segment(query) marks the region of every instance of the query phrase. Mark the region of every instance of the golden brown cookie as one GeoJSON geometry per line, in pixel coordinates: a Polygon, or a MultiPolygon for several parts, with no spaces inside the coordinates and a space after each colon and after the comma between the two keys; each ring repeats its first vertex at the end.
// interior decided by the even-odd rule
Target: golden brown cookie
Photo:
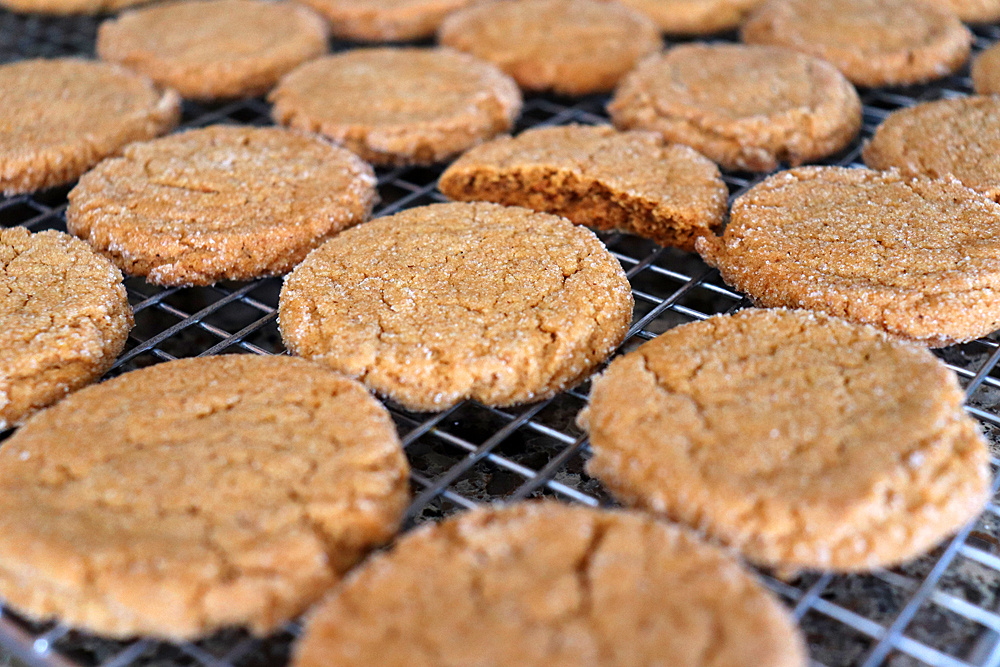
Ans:
{"type": "Polygon", "coordinates": [[[0,449],[0,598],[34,618],[58,617],[64,623],[118,638],[139,634],[189,639],[222,627],[241,625],[263,635],[304,610],[370,549],[392,537],[408,500],[408,466],[389,414],[359,384],[316,364],[283,356],[232,355],[170,362],[127,374],[82,391],[34,417],[0,449]]]}
{"type": "Polygon", "coordinates": [[[117,63],[148,76],[160,85],[173,88],[186,98],[205,100],[261,95],[274,86],[282,76],[302,63],[326,52],[328,30],[324,21],[311,10],[293,3],[258,0],[182,0],[130,11],[101,24],[97,38],[97,52],[102,60],[117,63]]]}
{"type": "Polygon", "coordinates": [[[771,176],[735,201],[727,228],[721,237],[701,237],[695,247],[709,264],[718,267],[726,283],[747,294],[758,306],[806,308],[877,326],[892,334],[936,347],[976,339],[1000,327],[1000,238],[996,234],[1000,205],[953,181],[903,177],[897,173],[834,167],[803,167],[771,176]]]}
{"type": "Polygon", "coordinates": [[[971,66],[971,77],[975,91],[982,95],[991,95],[1000,93],[1000,43],[994,45],[977,55],[971,66]]]}
{"type": "Polygon", "coordinates": [[[522,89],[533,91],[553,91],[559,94],[576,95],[610,91],[617,83],[641,58],[663,48],[658,26],[646,15],[618,3],[598,0],[493,0],[453,13],[443,22],[438,35],[439,42],[493,63],[516,80],[522,89]]]}
{"type": "Polygon", "coordinates": [[[288,272],[312,250],[334,234],[367,218],[376,198],[373,169],[350,152],[314,137],[283,129],[216,125],[128,146],[121,157],[104,161],[84,176],[70,194],[66,228],[109,257],[125,272],[162,285],[206,285],[222,280],[244,280],[288,272]]]}
{"type": "Polygon", "coordinates": [[[667,140],[689,145],[729,170],[771,171],[782,161],[796,165],[829,155],[843,149],[856,136],[861,124],[861,103],[852,85],[829,63],[782,48],[721,44],[689,44],[676,47],[663,54],[647,58],[623,80],[607,109],[618,128],[655,130],[667,140]]]}
{"type": "Polygon", "coordinates": [[[268,97],[274,104],[271,116],[280,124],[326,135],[375,165],[429,164],[445,160],[511,128],[523,104],[516,83],[494,66],[450,49],[379,48],[359,49],[319,59],[301,66],[284,77],[268,97]]]}
{"type": "Polygon", "coordinates": [[[479,0],[299,0],[323,15],[329,20],[332,34],[343,39],[369,42],[418,40],[432,36],[448,14],[471,4],[479,0]]]}
{"type": "Polygon", "coordinates": [[[947,9],[953,12],[963,21],[970,23],[992,23],[1000,20],[1000,0],[922,0],[947,9]]]}
{"type": "Polygon", "coordinates": [[[112,12],[137,5],[144,4],[151,0],[0,0],[0,6],[12,11],[22,13],[36,13],[56,15],[67,15],[82,14],[91,15],[112,12]]]}
{"type": "Polygon", "coordinates": [[[706,35],[737,28],[743,21],[751,10],[760,4],[761,0],[619,0],[624,4],[632,7],[651,17],[659,26],[662,31],[670,35],[706,35]]]}
{"type": "Polygon", "coordinates": [[[31,414],[94,380],[107,371],[123,348],[134,321],[120,273],[108,260],[96,254],[84,243],[60,232],[48,231],[32,234],[22,227],[0,229],[0,431],[21,423],[31,414]]]}
{"type": "Polygon", "coordinates": [[[0,124],[0,193],[7,195],[29,192],[71,182],[101,160],[118,152],[129,142],[149,139],[164,133],[176,125],[180,115],[180,99],[174,91],[158,92],[148,79],[117,66],[72,58],[26,60],[0,66],[0,106],[3,110],[3,120],[0,124]]]}
{"type": "Polygon", "coordinates": [[[310,616],[291,663],[292,667],[370,667],[406,667],[440,665],[489,665],[493,667],[550,667],[666,665],[673,667],[804,667],[807,663],[805,644],[788,612],[729,555],[700,541],[690,532],[636,513],[598,510],[546,502],[477,509],[436,525],[425,526],[402,538],[390,553],[377,555],[353,573],[310,616]]]}
{"type": "Polygon", "coordinates": [[[413,410],[443,410],[467,398],[497,407],[541,400],[577,383],[619,345],[630,325],[633,297],[622,267],[590,231],[553,215],[484,203],[454,203],[418,207],[347,230],[311,253],[285,280],[279,305],[281,335],[289,350],[362,380],[369,388],[413,410]]]}
{"type": "Polygon", "coordinates": [[[662,245],[674,245],[692,251],[695,237],[706,234],[719,226],[726,211],[728,191],[715,165],[689,147],[665,143],[657,134],[646,132],[617,132],[612,128],[572,125],[528,130],[515,138],[503,137],[470,150],[442,174],[438,187],[449,198],[461,201],[484,201],[521,206],[566,217],[573,222],[604,230],[619,229],[652,239],[662,245]]]}
{"type": "Polygon", "coordinates": [[[741,29],[742,40],[748,43],[789,47],[826,60],[839,68],[854,84],[870,87],[911,84],[941,78],[958,70],[968,58],[972,34],[949,9],[927,3],[923,0],[770,0],[753,12],[741,29]]]}
{"type": "Polygon", "coordinates": [[[589,409],[580,419],[590,431],[593,454],[587,469],[626,503],[698,528],[716,540],[735,547],[754,563],[789,570],[802,568],[844,571],[862,571],[899,564],[926,552],[979,513],[989,495],[988,449],[974,422],[962,412],[963,395],[953,374],[926,349],[890,338],[876,329],[805,311],[752,309],[674,328],[615,361],[593,383],[589,409]]]}
{"type": "Polygon", "coordinates": [[[893,112],[877,129],[874,136],[863,151],[864,161],[871,168],[885,170],[894,168],[908,176],[925,176],[933,178],[952,178],[996,201],[1000,201],[1000,97],[965,97],[925,103],[893,112]]]}

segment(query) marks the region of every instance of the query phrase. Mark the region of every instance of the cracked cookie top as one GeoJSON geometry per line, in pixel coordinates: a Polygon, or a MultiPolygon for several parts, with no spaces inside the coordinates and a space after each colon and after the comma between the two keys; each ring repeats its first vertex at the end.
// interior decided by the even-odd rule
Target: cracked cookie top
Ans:
{"type": "Polygon", "coordinates": [[[0,107],[3,111],[3,121],[0,125],[0,193],[7,195],[30,192],[71,182],[104,158],[116,154],[129,142],[146,140],[162,134],[175,126],[180,116],[180,97],[173,91],[159,92],[149,79],[118,66],[75,58],[39,59],[21,61],[0,66],[0,107]]]}
{"type": "Polygon", "coordinates": [[[542,400],[578,382],[619,345],[630,323],[633,301],[629,284],[620,265],[593,233],[562,218],[521,208],[482,203],[454,203],[419,207],[345,231],[309,255],[286,279],[279,302],[281,336],[290,350],[358,378],[370,388],[414,410],[442,410],[468,397],[489,405],[505,405],[542,400]]]}
{"type": "Polygon", "coordinates": [[[695,527],[759,564],[789,570],[802,568],[859,571],[894,565],[920,555],[979,513],[989,494],[988,449],[973,420],[962,412],[963,395],[952,373],[925,348],[892,339],[873,328],[806,311],[751,309],[674,328],[613,362],[593,384],[589,407],[579,421],[589,429],[593,454],[587,469],[624,502],[695,527]]]}
{"type": "Polygon", "coordinates": [[[130,373],[77,393],[28,421],[0,450],[0,598],[35,618],[57,617],[65,623],[105,635],[189,638],[226,626],[243,625],[265,634],[304,610],[371,548],[391,538],[408,500],[408,466],[388,412],[357,383],[316,364],[294,358],[232,355],[170,362],[130,373]]]}
{"type": "Polygon", "coordinates": [[[331,137],[373,164],[388,166],[439,163],[511,128],[521,109],[522,99],[516,83],[496,66],[450,48],[383,48],[353,49],[307,62],[286,75],[269,95],[276,123],[331,137]]]}
{"type": "Polygon", "coordinates": [[[373,169],[353,154],[316,137],[278,128],[218,125],[190,131],[127,147],[122,157],[104,161],[82,178],[69,195],[67,228],[113,260],[127,274],[145,276],[151,282],[163,285],[205,285],[225,279],[242,280],[288,272],[318,245],[341,230],[366,219],[377,197],[373,169]]]}
{"type": "Polygon", "coordinates": [[[1000,201],[1000,99],[992,96],[982,97],[973,96],[923,103],[893,112],[879,125],[871,141],[866,144],[863,153],[865,163],[871,168],[886,170],[894,168],[908,176],[925,176],[933,178],[952,178],[996,201],[1000,201]]]}
{"type": "Polygon", "coordinates": [[[972,34],[944,2],[915,2],[911,0],[768,0],[754,11],[741,28],[741,38],[745,43],[782,46],[801,51],[830,62],[855,84],[870,87],[912,84],[941,78],[958,70],[969,56],[972,34]]]}
{"type": "Polygon", "coordinates": [[[617,83],[641,58],[662,48],[659,28],[649,17],[624,5],[596,0],[519,0],[515,2],[492,0],[450,14],[441,25],[438,36],[440,43],[471,54],[495,64],[515,79],[522,89],[534,91],[550,90],[562,95],[579,95],[611,91],[617,83]]]}
{"type": "Polygon", "coordinates": [[[180,0],[126,12],[100,25],[95,48],[102,60],[119,63],[149,77],[162,86],[174,88],[185,98],[203,100],[262,95],[286,73],[303,62],[326,53],[328,29],[323,19],[307,8],[291,3],[278,3],[261,0],[180,0]]]}
{"type": "Polygon", "coordinates": [[[549,501],[478,509],[407,535],[389,553],[376,556],[350,575],[310,616],[292,661],[292,667],[365,667],[376,664],[391,667],[442,665],[490,665],[496,667],[550,667],[664,665],[675,667],[803,667],[807,662],[803,639],[779,602],[723,551],[703,543],[683,529],[638,514],[568,506],[549,501]]]}
{"type": "Polygon", "coordinates": [[[121,273],[106,259],[96,254],[83,242],[58,231],[45,231],[33,234],[21,226],[0,230],[0,430],[19,424],[37,409],[45,407],[72,391],[94,380],[107,370],[124,347],[133,319],[121,273]]]}
{"type": "Polygon", "coordinates": [[[641,129],[659,132],[666,140],[688,145],[726,168],[770,172],[783,160],[796,165],[820,158],[840,150],[854,138],[861,126],[861,102],[854,88],[835,67],[819,59],[784,48],[730,44],[684,44],[645,59],[623,79],[607,109],[619,129],[641,129]]]}
{"type": "Polygon", "coordinates": [[[480,0],[301,0],[329,20],[332,34],[347,40],[372,42],[407,41],[432,37],[445,17],[456,10],[480,0]]]}
{"type": "Polygon", "coordinates": [[[696,241],[696,249],[709,264],[718,267],[726,282],[750,296],[758,306],[806,308],[877,326],[892,334],[938,347],[982,337],[1000,327],[1000,242],[995,231],[1000,218],[1000,205],[954,181],[904,177],[898,173],[836,167],[803,167],[772,175],[734,202],[729,223],[721,237],[705,236],[696,241]]]}

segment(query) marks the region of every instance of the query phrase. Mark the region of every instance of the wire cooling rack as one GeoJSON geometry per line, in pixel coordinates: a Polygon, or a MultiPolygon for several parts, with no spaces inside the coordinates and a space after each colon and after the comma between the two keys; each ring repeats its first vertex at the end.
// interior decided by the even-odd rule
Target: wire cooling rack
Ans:
{"type": "MultiPolygon", "coordinates": [[[[903,567],[862,576],[803,575],[786,582],[762,573],[765,583],[783,598],[806,633],[814,666],[906,667],[910,665],[1000,667],[1000,507],[995,498],[979,519],[929,554],[903,567]]],[[[484,502],[547,495],[593,506],[611,504],[603,488],[583,472],[589,452],[586,440],[573,421],[589,390],[585,385],[542,403],[503,411],[466,402],[439,415],[413,414],[389,405],[413,468],[413,503],[408,510],[408,526],[484,502]]],[[[137,322],[113,374],[180,357],[226,353],[283,354],[275,322],[280,279],[192,288],[157,288],[137,278],[125,281],[137,322]]],[[[54,623],[31,623],[0,604],[0,665],[10,658],[3,650],[33,667],[282,667],[300,627],[293,622],[272,637],[259,640],[239,630],[224,631],[194,643],[167,644],[148,639],[120,642],[93,637],[54,623]]],[[[638,238],[614,233],[601,236],[628,273],[636,299],[635,318],[623,349],[630,349],[673,326],[748,305],[693,254],[662,248],[638,238]]],[[[39,56],[92,55],[97,22],[88,18],[45,19],[0,12],[0,62],[39,56]]],[[[993,471],[997,471],[1000,436],[1000,337],[991,337],[938,352],[966,387],[968,412],[979,419],[993,446],[993,471]]],[[[967,71],[933,85],[864,92],[864,138],[894,109],[920,102],[972,93],[967,71]]],[[[444,199],[434,187],[441,169],[402,168],[378,172],[379,216],[444,199]]],[[[0,199],[0,226],[23,225],[33,230],[63,229],[67,187],[30,195],[0,199]]],[[[571,100],[535,95],[527,99],[518,129],[542,125],[606,122],[604,96],[571,100]]],[[[185,104],[183,128],[217,123],[270,124],[268,104],[258,98],[216,106],[185,104]]],[[[724,176],[734,198],[764,177],[730,173],[724,176]]],[[[825,164],[859,165],[860,139],[825,164]]],[[[976,51],[1000,39],[1000,27],[976,28],[976,51]]]]}

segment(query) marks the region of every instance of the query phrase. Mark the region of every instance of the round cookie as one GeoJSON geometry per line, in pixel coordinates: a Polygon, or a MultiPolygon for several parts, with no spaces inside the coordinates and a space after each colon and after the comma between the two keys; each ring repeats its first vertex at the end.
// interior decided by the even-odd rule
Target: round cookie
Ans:
{"type": "Polygon", "coordinates": [[[829,63],[783,48],[721,44],[688,44],[646,59],[622,81],[607,109],[619,129],[644,129],[658,132],[667,140],[689,145],[726,168],[754,171],[773,171],[782,160],[797,165],[835,153],[850,143],[861,127],[861,102],[852,85],[829,63]]]}
{"type": "Polygon", "coordinates": [[[747,294],[758,306],[806,308],[877,326],[892,334],[936,347],[979,338],[1000,327],[1000,238],[996,234],[1000,205],[953,181],[907,178],[897,173],[835,167],[803,167],[769,177],[735,201],[723,236],[701,237],[695,247],[709,264],[718,267],[726,283],[747,294]]]}
{"type": "Polygon", "coordinates": [[[792,48],[828,61],[837,67],[856,85],[871,87],[912,84],[941,78],[958,70],[968,58],[971,42],[971,33],[950,10],[918,0],[770,0],[753,12],[741,29],[743,42],[792,48]]]}
{"type": "Polygon", "coordinates": [[[486,201],[519,206],[563,216],[574,222],[605,230],[619,229],[652,239],[660,244],[694,250],[694,239],[720,226],[727,209],[728,190],[715,164],[687,146],[665,143],[659,135],[649,132],[618,132],[607,126],[570,125],[530,129],[513,138],[505,136],[468,151],[441,175],[438,187],[449,198],[461,201],[486,201]]]}
{"type": "Polygon", "coordinates": [[[729,555],[680,528],[634,513],[566,506],[552,501],[477,509],[436,525],[424,526],[401,539],[390,553],[376,555],[353,573],[309,617],[291,662],[291,667],[362,666],[404,667],[439,665],[488,665],[495,667],[542,665],[548,667],[666,665],[673,667],[803,667],[808,663],[804,641],[787,611],[729,555]]]}
{"type": "Polygon", "coordinates": [[[905,175],[947,179],[952,178],[996,201],[1000,201],[1000,99],[993,97],[964,97],[919,104],[893,112],[877,129],[872,139],[865,147],[863,153],[865,163],[871,168],[885,170],[895,168],[905,175]]]}
{"type": "Polygon", "coordinates": [[[3,122],[0,126],[0,193],[7,195],[30,192],[71,182],[101,160],[118,152],[127,143],[149,139],[166,132],[177,124],[180,114],[180,99],[174,91],[158,92],[148,79],[117,66],[79,59],[25,60],[0,66],[0,108],[4,109],[3,122]]]}
{"type": "Polygon", "coordinates": [[[69,195],[67,230],[86,240],[128,274],[145,276],[150,282],[163,285],[206,285],[222,280],[244,280],[288,272],[314,248],[339,231],[367,219],[376,198],[373,170],[355,155],[318,138],[283,129],[216,125],[128,146],[122,157],[106,160],[84,176],[69,195]]]}
{"type": "Polygon", "coordinates": [[[977,55],[973,61],[970,70],[973,86],[976,92],[982,95],[991,95],[1000,93],[1000,43],[997,43],[977,55]]]}
{"type": "Polygon", "coordinates": [[[511,128],[523,104],[516,83],[494,66],[450,49],[379,48],[353,50],[308,62],[284,77],[268,97],[274,104],[271,116],[281,124],[325,135],[349,148],[367,161],[377,165],[433,164],[454,156],[511,128]]]}
{"type": "Polygon", "coordinates": [[[0,431],[19,424],[35,411],[55,402],[68,393],[96,379],[108,370],[124,347],[134,321],[120,273],[108,260],[96,254],[84,243],[64,233],[49,230],[32,234],[22,227],[0,229],[0,431]]]}
{"type": "Polygon", "coordinates": [[[186,98],[201,100],[261,95],[275,85],[282,76],[302,63],[326,52],[328,30],[324,21],[309,9],[289,2],[273,2],[262,0],[182,0],[130,11],[101,24],[97,38],[97,52],[102,60],[118,63],[150,77],[159,85],[173,88],[186,98]]]}
{"type": "Polygon", "coordinates": [[[631,321],[633,295],[619,263],[590,231],[553,215],[484,203],[453,203],[418,207],[347,230],[311,253],[285,280],[279,303],[281,337],[289,350],[362,380],[369,388],[415,411],[443,410],[467,398],[487,405],[504,406],[545,399],[580,381],[621,343],[631,321]]]}
{"type": "Polygon", "coordinates": [[[129,7],[149,2],[151,0],[0,0],[0,7],[19,13],[34,13],[56,15],[68,15],[81,14],[90,15],[114,12],[129,7]]]}
{"type": "Polygon", "coordinates": [[[659,26],[661,30],[669,35],[687,36],[706,35],[734,29],[740,25],[751,10],[760,4],[761,0],[619,0],[624,4],[632,7],[651,17],[659,26]]]}
{"type": "Polygon", "coordinates": [[[641,58],[663,48],[658,26],[648,17],[619,3],[596,0],[493,0],[453,13],[443,22],[438,35],[439,42],[493,63],[516,80],[521,88],[530,91],[552,91],[566,96],[610,91],[641,58]]]}
{"type": "Polygon", "coordinates": [[[432,36],[448,14],[474,3],[479,0],[299,0],[328,18],[333,36],[350,40],[369,42],[418,40],[432,36]]]}
{"type": "Polygon", "coordinates": [[[272,631],[314,602],[370,549],[392,537],[408,501],[408,466],[389,414],[357,383],[310,362],[282,356],[231,355],[170,362],[130,373],[82,391],[34,417],[0,448],[0,598],[34,618],[58,617],[64,623],[114,637],[145,635],[175,639],[195,637],[227,626],[246,626],[261,635],[272,631]]]}
{"type": "Polygon", "coordinates": [[[969,23],[993,23],[1000,20],[1000,0],[922,0],[954,12],[962,21],[969,23]]]}
{"type": "Polygon", "coordinates": [[[963,395],[953,374],[926,349],[893,339],[872,328],[805,311],[751,309],[674,328],[615,361],[593,383],[589,409],[579,420],[589,429],[593,454],[587,469],[626,503],[696,527],[714,539],[736,548],[757,564],[788,570],[803,568],[853,572],[900,564],[927,551],[978,514],[989,496],[990,477],[988,449],[974,422],[962,410],[963,395]]]}

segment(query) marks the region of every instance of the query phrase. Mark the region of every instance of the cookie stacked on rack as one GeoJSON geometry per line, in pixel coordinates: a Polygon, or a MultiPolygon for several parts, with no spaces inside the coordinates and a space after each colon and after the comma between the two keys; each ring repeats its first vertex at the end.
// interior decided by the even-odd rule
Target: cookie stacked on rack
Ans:
{"type": "MultiPolygon", "coordinates": [[[[808,650],[796,623],[739,559],[790,577],[801,569],[860,573],[918,558],[979,513],[991,490],[988,449],[953,374],[926,349],[976,340],[1000,326],[996,129],[995,99],[975,96],[924,104],[890,115],[862,151],[869,169],[815,165],[858,154],[865,88],[921,83],[958,72],[970,55],[971,33],[959,20],[1000,20],[990,2],[673,0],[663,3],[564,0],[269,3],[258,0],[180,0],[127,11],[102,23],[96,45],[103,63],[69,59],[0,65],[0,98],[13,113],[0,134],[0,181],[7,196],[72,183],[64,233],[4,231],[3,333],[0,420],[20,427],[0,449],[0,597],[24,613],[116,637],[194,638],[232,624],[264,635],[310,609],[294,665],[346,664],[691,665],[804,666],[808,650]],[[578,421],[591,440],[588,469],[628,511],[525,502],[477,510],[401,536],[385,554],[368,555],[410,525],[407,457],[391,419],[422,412],[458,413],[469,400],[494,411],[547,401],[592,378],[591,398],[578,421]],[[231,356],[171,361],[83,388],[111,367],[133,323],[122,277],[177,290],[286,275],[277,306],[282,342],[298,358],[231,356]],[[635,336],[654,315],[635,318],[630,276],[604,241],[622,234],[665,248],[660,257],[706,262],[759,307],[673,328],[641,346],[635,336]],[[181,98],[205,104],[265,94],[276,127],[190,127],[161,138],[180,123],[181,98]],[[526,100],[605,95],[610,125],[568,123],[516,132],[526,100]],[[388,175],[419,169],[440,178],[436,204],[409,207],[410,197],[377,209],[388,175]],[[744,44],[663,44],[662,34],[705,36],[738,28],[744,44]],[[436,37],[439,43],[354,47],[327,54],[330,35],[368,43],[436,37]],[[727,182],[752,184],[729,207],[727,182]],[[941,141],[918,147],[930,127],[941,141]]],[[[989,92],[993,53],[985,52],[972,70],[977,91],[989,92]]],[[[38,11],[101,11],[114,7],[93,3],[34,6],[38,11]]]]}

